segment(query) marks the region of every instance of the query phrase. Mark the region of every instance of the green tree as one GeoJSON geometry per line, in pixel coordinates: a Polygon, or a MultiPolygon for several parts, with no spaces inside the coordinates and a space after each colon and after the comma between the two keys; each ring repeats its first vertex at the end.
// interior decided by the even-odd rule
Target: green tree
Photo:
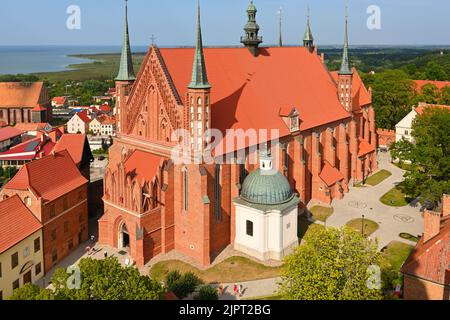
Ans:
{"type": "Polygon", "coordinates": [[[425,73],[428,80],[434,80],[443,81],[447,79],[447,75],[444,68],[440,65],[434,61],[430,61],[427,65],[425,73]]]}
{"type": "Polygon", "coordinates": [[[422,203],[427,200],[432,202],[437,206],[443,194],[450,192],[450,124],[450,111],[446,108],[426,108],[423,115],[418,115],[413,123],[412,134],[415,143],[402,142],[396,143],[391,147],[391,154],[393,158],[397,158],[403,161],[410,160],[415,169],[405,173],[405,180],[400,186],[404,192],[413,197],[419,196],[422,203]]]}
{"type": "Polygon", "coordinates": [[[202,286],[198,293],[194,298],[194,300],[210,301],[219,300],[219,297],[217,289],[211,286],[207,285],[208,286],[202,286]]]}
{"type": "Polygon", "coordinates": [[[70,284],[78,284],[73,280],[76,274],[69,274],[66,270],[61,268],[56,270],[51,279],[53,290],[41,290],[37,287],[24,286],[24,287],[15,291],[13,296],[17,300],[42,300],[46,299],[65,300],[161,300],[165,291],[162,285],[147,276],[142,276],[137,268],[131,267],[122,267],[116,257],[110,257],[104,260],[82,259],[79,263],[80,287],[75,289],[71,288],[70,284]]]}
{"type": "Polygon", "coordinates": [[[366,238],[356,231],[346,227],[341,229],[325,229],[307,235],[305,239],[306,243],[296,249],[294,253],[285,258],[285,262],[283,268],[280,294],[290,300],[367,300],[382,299],[381,291],[376,289],[369,289],[368,282],[374,274],[368,271],[370,266],[381,264],[381,256],[377,248],[377,243],[366,238]]]}
{"type": "Polygon", "coordinates": [[[377,127],[382,128],[391,129],[395,128],[395,125],[409,113],[413,104],[413,99],[415,95],[415,90],[413,82],[404,71],[398,70],[390,70],[385,72],[373,75],[374,79],[372,84],[373,94],[373,104],[376,111],[376,119],[377,127]]]}
{"type": "Polygon", "coordinates": [[[168,273],[166,277],[166,285],[170,291],[172,291],[180,300],[185,298],[195,291],[198,286],[202,283],[200,279],[192,272],[188,272],[182,275],[180,272],[175,270],[168,273]]]}
{"type": "Polygon", "coordinates": [[[416,105],[420,102],[423,102],[431,104],[438,104],[441,98],[441,91],[433,84],[425,84],[421,89],[421,91],[419,95],[418,93],[414,99],[414,105],[416,105]]]}
{"type": "Polygon", "coordinates": [[[450,105],[450,87],[448,86],[446,86],[441,89],[441,93],[439,103],[445,105],[450,105]]]}

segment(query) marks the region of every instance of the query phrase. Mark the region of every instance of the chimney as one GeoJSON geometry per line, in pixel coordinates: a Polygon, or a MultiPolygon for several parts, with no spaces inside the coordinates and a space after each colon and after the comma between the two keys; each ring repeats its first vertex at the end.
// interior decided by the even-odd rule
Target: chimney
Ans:
{"type": "Polygon", "coordinates": [[[442,212],[444,217],[450,216],[450,195],[443,194],[442,205],[442,212]]]}
{"type": "Polygon", "coordinates": [[[424,229],[423,242],[425,243],[434,237],[439,234],[440,230],[441,220],[441,213],[426,210],[424,213],[424,229]]]}

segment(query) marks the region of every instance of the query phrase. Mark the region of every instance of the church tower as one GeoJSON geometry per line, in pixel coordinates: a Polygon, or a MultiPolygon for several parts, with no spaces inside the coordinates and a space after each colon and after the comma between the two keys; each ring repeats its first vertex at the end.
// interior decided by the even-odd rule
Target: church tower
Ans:
{"type": "Polygon", "coordinates": [[[123,45],[120,63],[120,67],[118,75],[115,80],[116,80],[116,112],[118,132],[122,133],[126,132],[126,104],[129,93],[133,84],[136,79],[133,66],[130,42],[129,38],[128,19],[128,0],[125,0],[125,25],[123,45]]]}
{"type": "Polygon", "coordinates": [[[315,49],[314,43],[314,39],[312,33],[310,25],[310,16],[309,9],[308,7],[307,23],[305,32],[303,40],[303,44],[305,48],[307,48],[310,53],[313,53],[315,49]]]}
{"type": "Polygon", "coordinates": [[[259,45],[263,42],[262,37],[258,36],[260,28],[258,24],[256,23],[256,19],[257,9],[252,0],[251,1],[247,10],[248,21],[244,28],[245,36],[241,37],[241,43],[245,45],[255,57],[258,56],[258,49],[259,45]]]}
{"type": "Polygon", "coordinates": [[[341,67],[338,73],[338,91],[339,99],[341,103],[347,111],[352,111],[352,86],[353,74],[352,70],[350,66],[349,57],[349,52],[348,29],[348,16],[346,13],[345,26],[344,47],[341,67]]]}
{"type": "Polygon", "coordinates": [[[198,16],[195,54],[193,63],[192,78],[190,83],[188,86],[187,101],[189,120],[189,129],[190,135],[189,139],[191,154],[196,158],[203,155],[205,148],[210,141],[207,132],[211,127],[210,97],[211,91],[211,86],[208,81],[205,59],[203,49],[201,23],[200,5],[198,2],[198,16]]]}

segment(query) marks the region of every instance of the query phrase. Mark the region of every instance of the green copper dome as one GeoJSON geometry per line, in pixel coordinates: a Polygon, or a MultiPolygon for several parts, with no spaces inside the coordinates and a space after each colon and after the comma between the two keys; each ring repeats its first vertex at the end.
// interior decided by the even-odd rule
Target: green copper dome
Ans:
{"type": "Polygon", "coordinates": [[[250,174],[244,181],[241,192],[241,199],[254,204],[271,205],[283,204],[292,200],[295,196],[291,189],[287,178],[278,171],[272,170],[269,171],[265,170],[257,169],[250,174]]]}

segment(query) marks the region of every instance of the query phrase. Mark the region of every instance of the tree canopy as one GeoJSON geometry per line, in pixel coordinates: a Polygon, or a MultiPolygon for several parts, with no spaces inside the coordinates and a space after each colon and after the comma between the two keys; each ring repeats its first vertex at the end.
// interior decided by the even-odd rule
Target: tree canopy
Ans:
{"type": "Polygon", "coordinates": [[[371,266],[381,265],[381,256],[377,248],[377,244],[363,236],[355,230],[346,227],[342,229],[330,228],[311,233],[306,236],[304,245],[298,247],[294,253],[285,258],[285,263],[283,267],[281,288],[280,292],[284,298],[292,300],[373,300],[382,298],[381,290],[367,285],[373,278],[373,273],[369,272],[371,266]]]}
{"type": "Polygon", "coordinates": [[[400,186],[404,192],[413,197],[419,196],[423,204],[426,200],[431,201],[436,205],[441,200],[442,194],[450,193],[450,112],[448,108],[426,108],[423,115],[418,115],[413,123],[412,131],[413,143],[405,140],[395,143],[391,148],[391,153],[392,157],[401,161],[411,161],[414,169],[405,173],[405,180],[400,186]]]}
{"type": "Polygon", "coordinates": [[[121,300],[161,300],[165,291],[164,287],[159,283],[147,276],[142,276],[137,268],[131,267],[122,267],[116,257],[110,257],[104,260],[86,259],[82,259],[78,265],[80,273],[80,288],[71,289],[71,285],[76,284],[75,278],[76,274],[70,274],[64,269],[57,269],[52,276],[51,281],[53,288],[52,290],[44,289],[31,285],[25,286],[14,291],[11,300],[121,300]]]}

